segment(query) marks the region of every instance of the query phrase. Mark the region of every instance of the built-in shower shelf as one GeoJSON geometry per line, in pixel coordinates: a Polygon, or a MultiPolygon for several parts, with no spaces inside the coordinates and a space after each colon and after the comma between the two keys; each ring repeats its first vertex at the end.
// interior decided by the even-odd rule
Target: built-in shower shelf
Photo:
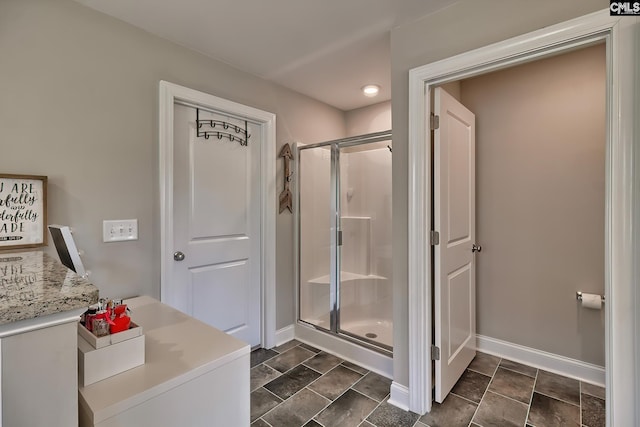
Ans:
{"type": "MultiPolygon", "coordinates": [[[[387,278],[382,276],[374,275],[366,275],[348,272],[341,272],[340,278],[342,283],[346,283],[350,281],[360,280],[365,279],[386,280],[387,278]]],[[[313,284],[317,284],[330,285],[330,275],[326,275],[320,277],[309,280],[308,283],[313,284]]]]}

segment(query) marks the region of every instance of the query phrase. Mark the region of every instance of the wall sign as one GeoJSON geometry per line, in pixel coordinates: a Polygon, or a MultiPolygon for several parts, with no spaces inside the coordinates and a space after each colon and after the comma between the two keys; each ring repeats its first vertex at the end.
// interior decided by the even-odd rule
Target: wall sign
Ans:
{"type": "Polygon", "coordinates": [[[36,247],[44,246],[47,242],[46,228],[47,206],[47,176],[0,174],[0,250],[36,247]]]}

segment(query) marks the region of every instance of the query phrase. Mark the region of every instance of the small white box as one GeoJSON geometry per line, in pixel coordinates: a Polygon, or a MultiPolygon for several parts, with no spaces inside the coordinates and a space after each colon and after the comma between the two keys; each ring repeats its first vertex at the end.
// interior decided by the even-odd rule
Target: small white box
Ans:
{"type": "Polygon", "coordinates": [[[142,335],[100,348],[95,348],[81,336],[78,334],[78,376],[80,386],[86,386],[141,365],[145,364],[145,337],[142,335]]]}
{"type": "Polygon", "coordinates": [[[78,323],[78,334],[84,338],[87,342],[97,349],[121,342],[129,339],[137,337],[142,335],[142,327],[131,321],[130,326],[128,330],[100,337],[95,336],[92,332],[88,330],[80,323],[78,323]]]}

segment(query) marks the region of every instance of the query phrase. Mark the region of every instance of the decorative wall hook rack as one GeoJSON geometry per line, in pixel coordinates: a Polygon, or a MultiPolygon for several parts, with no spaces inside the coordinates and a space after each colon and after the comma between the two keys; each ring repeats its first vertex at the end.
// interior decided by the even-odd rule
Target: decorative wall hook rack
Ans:
{"type": "Polygon", "coordinates": [[[199,109],[196,108],[197,137],[204,137],[206,140],[213,136],[220,140],[226,138],[231,142],[239,142],[241,146],[248,146],[248,140],[251,136],[248,132],[247,120],[244,123],[244,128],[241,127],[228,122],[217,120],[203,120],[199,119],[199,109]],[[201,130],[202,126],[209,126],[212,130],[201,130]]]}

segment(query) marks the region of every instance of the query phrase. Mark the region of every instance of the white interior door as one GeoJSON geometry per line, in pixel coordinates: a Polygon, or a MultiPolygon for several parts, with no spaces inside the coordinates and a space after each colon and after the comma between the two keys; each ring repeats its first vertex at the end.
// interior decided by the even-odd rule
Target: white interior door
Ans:
{"type": "MultiPolygon", "coordinates": [[[[172,279],[173,297],[170,304],[196,318],[255,346],[261,344],[260,229],[260,166],[261,134],[259,125],[248,123],[250,138],[247,146],[242,146],[239,142],[213,136],[208,139],[196,136],[196,108],[174,104],[173,225],[174,258],[172,279]]],[[[231,117],[199,110],[200,119],[226,121],[244,128],[246,122],[231,117]]],[[[233,133],[231,128],[226,130],[219,126],[216,130],[233,133]]]]}
{"type": "Polygon", "coordinates": [[[439,126],[434,132],[434,225],[440,236],[438,245],[434,246],[435,262],[434,268],[435,344],[440,350],[440,359],[435,361],[436,385],[436,401],[441,403],[450,391],[476,354],[475,331],[476,322],[475,307],[475,255],[472,248],[475,243],[475,116],[458,101],[442,89],[436,88],[434,92],[434,112],[439,118],[439,126]]]}

